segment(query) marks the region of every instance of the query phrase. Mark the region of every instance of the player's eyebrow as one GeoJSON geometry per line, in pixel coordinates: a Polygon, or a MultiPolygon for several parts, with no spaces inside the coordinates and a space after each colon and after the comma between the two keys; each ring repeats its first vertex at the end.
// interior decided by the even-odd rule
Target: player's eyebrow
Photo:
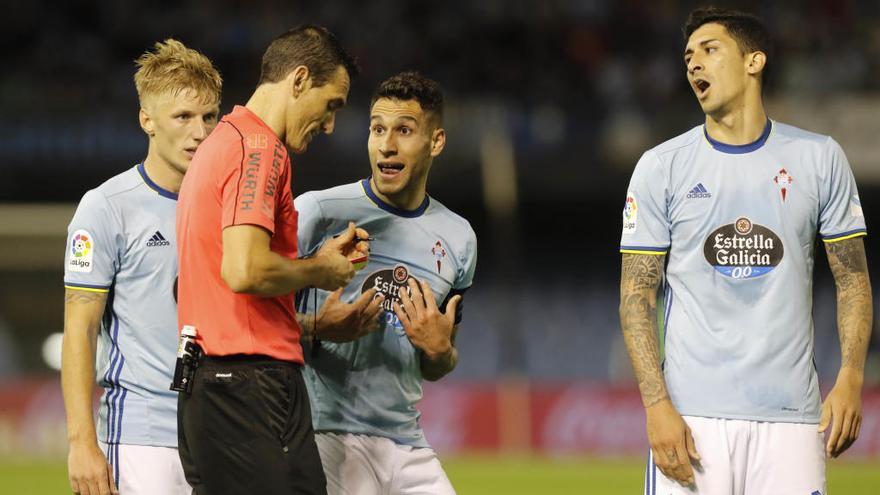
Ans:
{"type": "MultiPolygon", "coordinates": [[[[405,120],[410,121],[417,124],[418,122],[417,118],[410,116],[405,115],[401,116],[398,116],[393,119],[396,121],[405,120]]],[[[380,115],[375,114],[370,117],[371,122],[376,120],[380,120],[384,121],[384,117],[380,115]]]]}
{"type": "Polygon", "coordinates": [[[328,102],[328,109],[333,110],[337,110],[342,107],[345,106],[346,102],[343,98],[334,98],[328,102]]]}
{"type": "MultiPolygon", "coordinates": [[[[702,47],[709,43],[718,41],[719,40],[713,38],[711,39],[704,40],[698,43],[699,46],[702,47]]],[[[686,57],[689,55],[693,54],[694,50],[694,49],[689,46],[685,49],[684,56],[686,57]]]]}

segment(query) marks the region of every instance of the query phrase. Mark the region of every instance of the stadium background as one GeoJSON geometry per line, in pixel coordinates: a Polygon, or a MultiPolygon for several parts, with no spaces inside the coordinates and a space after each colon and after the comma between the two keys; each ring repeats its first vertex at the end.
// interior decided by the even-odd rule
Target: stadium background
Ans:
{"type": "MultiPolygon", "coordinates": [[[[295,193],[357,180],[367,175],[366,138],[368,96],[378,82],[397,71],[416,67],[446,87],[448,146],[432,172],[428,192],[472,221],[480,241],[479,265],[458,339],[460,365],[450,377],[426,387],[423,423],[460,493],[638,493],[645,450],[643,416],[617,323],[620,212],[631,169],[643,151],[702,122],[701,113],[684,78],[680,26],[694,2],[584,0],[444,2],[235,1],[57,2],[12,0],[0,20],[0,38],[5,46],[0,81],[0,450],[0,493],[64,493],[66,438],[57,367],[63,309],[62,260],[66,225],[81,194],[143,158],[147,141],[137,125],[132,60],[155,41],[173,36],[209,55],[224,76],[223,113],[247,99],[259,74],[259,56],[271,37],[304,21],[329,26],[363,65],[333,136],[318,138],[306,155],[294,158],[295,193]]],[[[880,215],[880,5],[876,1],[818,0],[798,2],[716,2],[754,11],[764,18],[779,42],[767,99],[772,118],[834,136],[844,147],[856,175],[869,224],[880,215]]],[[[843,459],[830,462],[831,493],[879,493],[880,481],[880,339],[876,322],[866,374],[865,416],[861,438],[843,459]]],[[[833,382],[839,361],[832,282],[822,248],[818,249],[815,287],[816,363],[826,390],[833,382]]],[[[876,289],[880,268],[876,240],[866,240],[876,289]]]]}

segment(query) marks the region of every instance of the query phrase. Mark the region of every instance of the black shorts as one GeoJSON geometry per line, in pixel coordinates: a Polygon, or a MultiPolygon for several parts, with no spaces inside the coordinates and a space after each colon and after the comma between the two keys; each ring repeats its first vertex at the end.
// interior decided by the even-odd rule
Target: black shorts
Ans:
{"type": "Polygon", "coordinates": [[[299,365],[264,357],[233,356],[218,358],[206,357],[196,371],[191,395],[180,393],[178,408],[179,453],[187,480],[194,490],[194,495],[292,494],[326,494],[326,481],[314,437],[308,396],[299,365]]]}

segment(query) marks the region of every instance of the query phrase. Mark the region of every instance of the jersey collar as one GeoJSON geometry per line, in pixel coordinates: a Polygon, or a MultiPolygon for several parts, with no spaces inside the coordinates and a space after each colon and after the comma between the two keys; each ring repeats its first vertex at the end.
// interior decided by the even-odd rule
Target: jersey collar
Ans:
{"type": "Polygon", "coordinates": [[[407,210],[396,207],[385,202],[374,192],[371,186],[370,177],[362,180],[361,184],[368,198],[381,209],[389,213],[406,218],[415,218],[424,214],[430,203],[430,197],[426,194],[422,203],[415,210],[407,210]]]}
{"type": "Polygon", "coordinates": [[[735,145],[723,143],[712,138],[709,135],[705,123],[703,126],[704,136],[713,148],[721,152],[731,154],[743,154],[752,152],[762,147],[769,137],[772,127],[772,121],[768,118],[763,131],[759,138],[751,143],[740,145],[735,145]]]}
{"type": "Polygon", "coordinates": [[[179,195],[163,188],[150,179],[146,171],[144,166],[144,162],[142,162],[137,165],[137,169],[144,182],[149,188],[153,190],[161,196],[177,201],[179,195]]]}

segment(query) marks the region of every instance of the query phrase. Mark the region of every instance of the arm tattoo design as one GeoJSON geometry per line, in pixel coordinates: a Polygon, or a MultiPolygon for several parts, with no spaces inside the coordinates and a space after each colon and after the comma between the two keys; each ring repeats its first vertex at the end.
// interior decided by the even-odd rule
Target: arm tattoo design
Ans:
{"type": "Polygon", "coordinates": [[[873,317],[871,289],[868,273],[864,243],[861,238],[854,238],[826,244],[826,251],[837,289],[837,317],[839,337],[841,348],[842,367],[849,367],[863,371],[870,336],[873,317]]]}
{"type": "Polygon", "coordinates": [[[65,303],[86,304],[91,303],[104,297],[107,294],[88,291],[72,290],[69,289],[65,291],[65,303]]]}
{"type": "Polygon", "coordinates": [[[656,308],[656,291],[662,279],[665,256],[628,254],[623,254],[622,260],[620,320],[624,339],[639,386],[644,406],[648,407],[668,397],[665,383],[660,365],[656,308]]]}

